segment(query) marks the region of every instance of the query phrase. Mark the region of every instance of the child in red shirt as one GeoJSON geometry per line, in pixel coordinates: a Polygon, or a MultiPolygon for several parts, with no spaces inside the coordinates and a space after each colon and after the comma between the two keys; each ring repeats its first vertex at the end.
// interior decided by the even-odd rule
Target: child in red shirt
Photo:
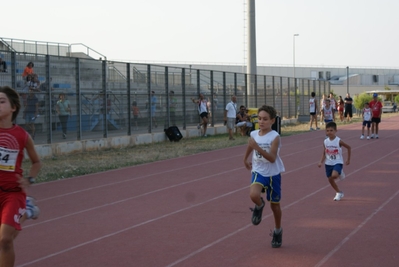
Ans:
{"type": "Polygon", "coordinates": [[[21,223],[26,219],[32,218],[33,219],[37,218],[38,212],[38,208],[34,204],[32,198],[26,196],[26,189],[34,180],[40,169],[41,165],[39,157],[35,149],[33,140],[27,132],[21,127],[13,123],[15,120],[21,107],[18,93],[12,88],[6,86],[0,88],[0,186],[0,210],[1,214],[0,221],[0,257],[0,266],[14,266],[15,258],[14,247],[13,243],[21,228],[21,223]],[[31,161],[32,165],[29,171],[29,178],[23,178],[22,162],[24,155],[24,148],[31,161]]]}

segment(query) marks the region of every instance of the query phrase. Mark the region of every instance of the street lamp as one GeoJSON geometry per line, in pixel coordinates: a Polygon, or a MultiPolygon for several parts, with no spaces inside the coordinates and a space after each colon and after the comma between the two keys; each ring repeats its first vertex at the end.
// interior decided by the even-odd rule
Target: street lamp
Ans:
{"type": "Polygon", "coordinates": [[[299,36],[299,34],[294,34],[293,37],[293,77],[295,81],[295,37],[299,36]]]}

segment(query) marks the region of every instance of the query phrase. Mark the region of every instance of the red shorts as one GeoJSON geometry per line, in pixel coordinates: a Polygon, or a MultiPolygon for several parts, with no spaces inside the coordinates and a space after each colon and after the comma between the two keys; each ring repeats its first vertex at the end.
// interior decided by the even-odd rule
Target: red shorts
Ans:
{"type": "Polygon", "coordinates": [[[0,224],[5,224],[9,225],[13,227],[17,230],[21,230],[20,219],[24,214],[26,210],[26,195],[23,191],[19,192],[4,192],[0,191],[0,209],[1,211],[0,224]]]}

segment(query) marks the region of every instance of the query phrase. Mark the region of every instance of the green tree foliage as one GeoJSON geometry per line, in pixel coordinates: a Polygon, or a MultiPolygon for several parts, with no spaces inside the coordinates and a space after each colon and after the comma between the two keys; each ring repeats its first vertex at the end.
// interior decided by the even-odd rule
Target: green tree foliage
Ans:
{"type": "Polygon", "coordinates": [[[398,104],[399,102],[399,95],[398,95],[394,98],[394,102],[398,104]]]}
{"type": "Polygon", "coordinates": [[[366,93],[362,93],[359,95],[354,97],[354,104],[355,108],[360,110],[365,107],[364,106],[365,103],[368,103],[373,99],[371,95],[366,93]]]}

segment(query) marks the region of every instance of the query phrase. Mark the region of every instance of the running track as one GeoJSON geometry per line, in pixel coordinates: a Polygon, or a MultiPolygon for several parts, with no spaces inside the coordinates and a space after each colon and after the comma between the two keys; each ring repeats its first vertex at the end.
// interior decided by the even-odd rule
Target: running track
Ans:
{"type": "Polygon", "coordinates": [[[337,134],[352,147],[352,160],[350,165],[344,167],[347,178],[337,184],[346,194],[340,202],[333,202],[334,192],[325,177],[324,168],[316,167],[322,152],[323,130],[282,138],[281,156],[287,169],[283,176],[283,246],[278,249],[271,249],[269,232],[274,226],[271,210],[265,207],[261,224],[255,227],[251,223],[249,188],[250,173],[244,168],[242,161],[245,146],[222,149],[190,156],[36,185],[31,189],[31,194],[36,197],[42,212],[40,219],[25,223],[24,229],[15,242],[16,254],[16,266],[60,267],[65,266],[136,266],[155,267],[188,266],[192,267],[257,266],[385,266],[399,266],[399,212],[399,116],[383,120],[380,126],[380,140],[359,140],[361,125],[357,123],[341,126],[337,134]]]}

